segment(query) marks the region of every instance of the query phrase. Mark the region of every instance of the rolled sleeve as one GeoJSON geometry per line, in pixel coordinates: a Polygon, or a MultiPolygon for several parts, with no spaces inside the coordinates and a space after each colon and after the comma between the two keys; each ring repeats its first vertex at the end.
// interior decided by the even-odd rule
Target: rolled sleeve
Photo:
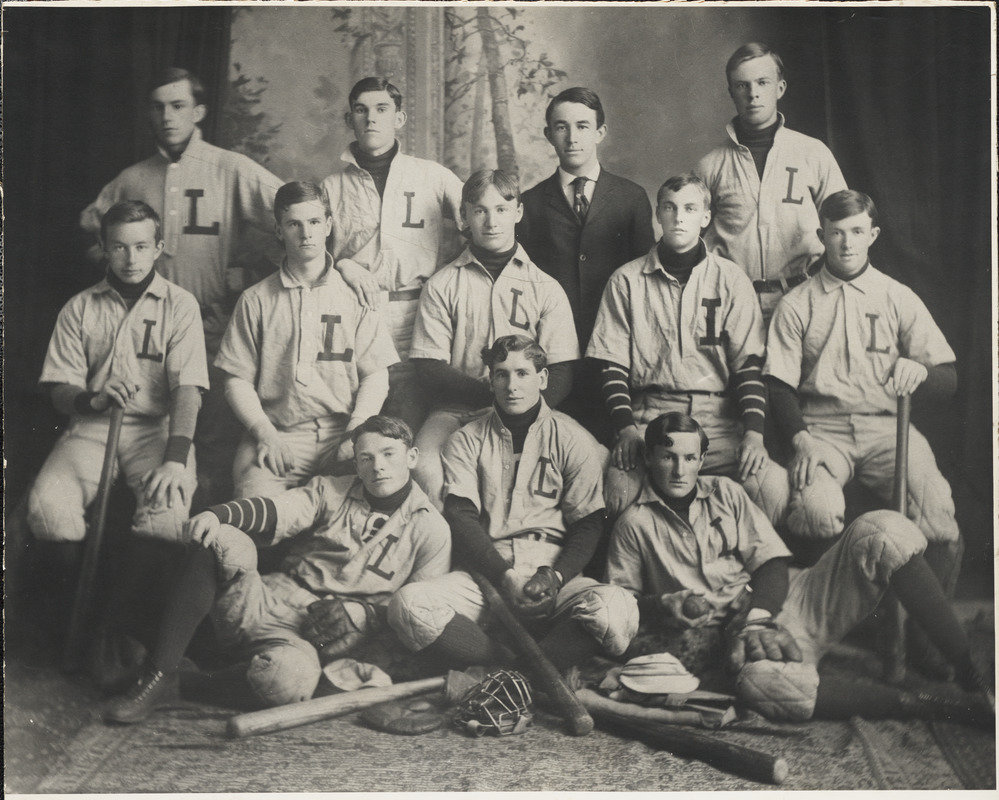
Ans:
{"type": "Polygon", "coordinates": [[[767,356],[763,371],[765,375],[773,376],[795,389],[800,385],[803,353],[803,343],[804,327],[794,308],[783,298],[778,304],[771,320],[766,352],[767,356]]]}
{"type": "Polygon", "coordinates": [[[444,491],[445,497],[451,495],[467,499],[472,502],[480,514],[482,510],[478,476],[478,457],[479,449],[466,430],[459,430],[449,438],[441,454],[445,482],[444,491]]]}

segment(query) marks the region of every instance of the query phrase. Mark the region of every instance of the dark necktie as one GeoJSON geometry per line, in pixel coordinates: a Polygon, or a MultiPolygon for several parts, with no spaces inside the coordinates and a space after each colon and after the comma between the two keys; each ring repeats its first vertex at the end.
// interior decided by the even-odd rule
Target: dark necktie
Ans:
{"type": "Polygon", "coordinates": [[[586,197],[584,189],[587,177],[578,177],[573,180],[572,184],[574,188],[574,196],[573,209],[580,221],[585,221],[589,205],[589,202],[586,197]]]}

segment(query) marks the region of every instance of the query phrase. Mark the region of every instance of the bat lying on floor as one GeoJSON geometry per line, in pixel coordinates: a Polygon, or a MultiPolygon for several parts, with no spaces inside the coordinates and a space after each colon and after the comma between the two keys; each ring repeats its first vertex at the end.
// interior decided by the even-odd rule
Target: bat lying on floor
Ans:
{"type": "Polygon", "coordinates": [[[734,743],[724,741],[713,735],[700,732],[687,727],[651,721],[647,709],[630,703],[623,703],[606,698],[589,689],[576,689],[576,696],[599,724],[610,732],[629,738],[639,739],[651,745],[679,756],[697,759],[718,768],[753,780],[779,785],[786,779],[789,769],[784,759],[734,743]]]}
{"type": "Polygon", "coordinates": [[[336,718],[383,703],[447,689],[447,678],[442,676],[381,687],[368,688],[237,715],[230,718],[227,728],[229,736],[237,738],[283,730],[323,720],[336,718]]]}

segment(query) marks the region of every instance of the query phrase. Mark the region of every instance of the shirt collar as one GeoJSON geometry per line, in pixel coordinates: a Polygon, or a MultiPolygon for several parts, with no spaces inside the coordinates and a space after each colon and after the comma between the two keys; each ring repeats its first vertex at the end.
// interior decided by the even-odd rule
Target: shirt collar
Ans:
{"type": "MultiPolygon", "coordinates": [[[[642,271],[647,274],[658,272],[662,273],[666,277],[676,282],[676,278],[669,273],[662,264],[658,254],[658,250],[659,242],[657,241],[646,256],[646,261],[642,271]]],[[[692,268],[692,272],[702,267],[710,257],[710,252],[705,249],[705,258],[700,261],[692,268]]],[[[699,243],[704,240],[699,238],[699,243]]]]}
{"type": "MultiPolygon", "coordinates": [[[[459,267],[467,267],[473,264],[484,270],[486,269],[473,255],[469,246],[466,246],[464,250],[457,260],[456,265],[459,267]]],[[[522,267],[531,262],[519,241],[515,251],[511,259],[510,263],[522,267]]]]}
{"type": "MultiPolygon", "coordinates": [[[[668,508],[661,498],[652,487],[650,479],[646,477],[643,482],[642,487],[635,501],[635,505],[642,505],[657,504],[663,508],[668,508]]],[[[696,484],[696,493],[695,500],[702,500],[708,497],[711,492],[710,486],[699,477],[696,484]]]]}
{"type": "Polygon", "coordinates": [[[822,266],[818,274],[824,292],[828,294],[842,287],[850,286],[866,294],[873,290],[880,281],[881,273],[876,270],[870,262],[861,275],[849,281],[842,280],[831,273],[823,257],[822,266]]]}
{"type": "MultiPolygon", "coordinates": [[[[733,117],[731,121],[726,124],[726,130],[730,138],[737,146],[744,146],[739,141],[735,126],[735,121],[737,117],[733,117]]],[[[779,110],[777,115],[778,123],[774,136],[775,140],[781,135],[785,128],[785,117],[779,110]]]]}
{"type": "MultiPolygon", "coordinates": [[[[433,507],[424,491],[414,480],[409,495],[393,515],[398,512],[404,521],[408,520],[415,512],[432,509],[433,507]]],[[[356,477],[347,492],[348,497],[369,506],[364,494],[364,488],[361,479],[356,477]]]]}
{"type": "MultiPolygon", "coordinates": [[[[289,289],[300,288],[308,288],[288,271],[287,266],[286,259],[283,259],[281,267],[278,274],[283,288],[289,289]]],[[[334,277],[333,259],[328,250],[325,254],[326,265],[323,272],[312,286],[320,286],[325,285],[331,281],[334,277]]]]}
{"type": "MultiPolygon", "coordinates": [[[[340,157],[341,161],[345,162],[359,169],[362,169],[358,163],[349,145],[342,153],[340,157]]],[[[403,154],[400,140],[396,139],[394,144],[399,147],[395,156],[399,156],[403,154]]]]}
{"type": "MultiPolygon", "coordinates": [[[[202,133],[199,127],[196,125],[186,146],[177,160],[182,159],[189,154],[195,152],[204,144],[202,133]]],[[[173,156],[157,143],[157,149],[162,156],[169,161],[174,161],[173,156]]]]}
{"type": "MultiPolygon", "coordinates": [[[[528,430],[533,430],[543,421],[552,417],[552,411],[542,395],[541,400],[541,406],[537,418],[531,425],[528,430]]],[[[499,430],[506,430],[502,420],[495,406],[495,400],[491,410],[492,424],[499,430]]]]}
{"type": "MultiPolygon", "coordinates": [[[[167,280],[157,271],[149,285],[139,299],[147,295],[151,295],[161,299],[167,294],[167,280]]],[[[105,276],[96,287],[97,293],[106,293],[115,291],[105,276]]]]}
{"type": "Polygon", "coordinates": [[[568,188],[577,177],[585,177],[589,180],[595,182],[598,180],[601,171],[601,167],[598,160],[589,171],[580,176],[572,175],[559,166],[557,171],[559,176],[560,184],[563,190],[567,192],[568,188]]]}

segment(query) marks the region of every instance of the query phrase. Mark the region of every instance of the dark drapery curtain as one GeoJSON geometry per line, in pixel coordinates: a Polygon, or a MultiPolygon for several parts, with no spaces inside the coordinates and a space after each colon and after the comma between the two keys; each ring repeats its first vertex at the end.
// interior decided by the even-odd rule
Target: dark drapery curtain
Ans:
{"type": "Polygon", "coordinates": [[[229,8],[51,8],[5,8],[3,113],[5,205],[4,246],[4,439],[6,500],[16,502],[53,444],[61,420],[35,387],[51,329],[60,306],[74,293],[93,283],[98,275],[81,257],[88,244],[76,226],[80,212],[119,170],[151,154],[154,146],[144,113],[147,80],[159,68],[175,65],[190,69],[204,78],[211,102],[203,128],[209,141],[228,79],[229,8]]]}
{"type": "Polygon", "coordinates": [[[989,12],[987,8],[892,8],[860,15],[846,6],[824,12],[823,33],[829,130],[828,138],[850,186],[870,193],[880,209],[882,233],[871,254],[877,267],[914,289],[928,307],[958,355],[959,393],[956,401],[914,407],[914,422],[930,440],[941,467],[951,483],[970,559],[985,566],[992,564],[992,510],[993,478],[991,425],[994,378],[990,359],[996,332],[991,329],[991,240],[994,223],[991,212],[991,96],[989,12]]]}

